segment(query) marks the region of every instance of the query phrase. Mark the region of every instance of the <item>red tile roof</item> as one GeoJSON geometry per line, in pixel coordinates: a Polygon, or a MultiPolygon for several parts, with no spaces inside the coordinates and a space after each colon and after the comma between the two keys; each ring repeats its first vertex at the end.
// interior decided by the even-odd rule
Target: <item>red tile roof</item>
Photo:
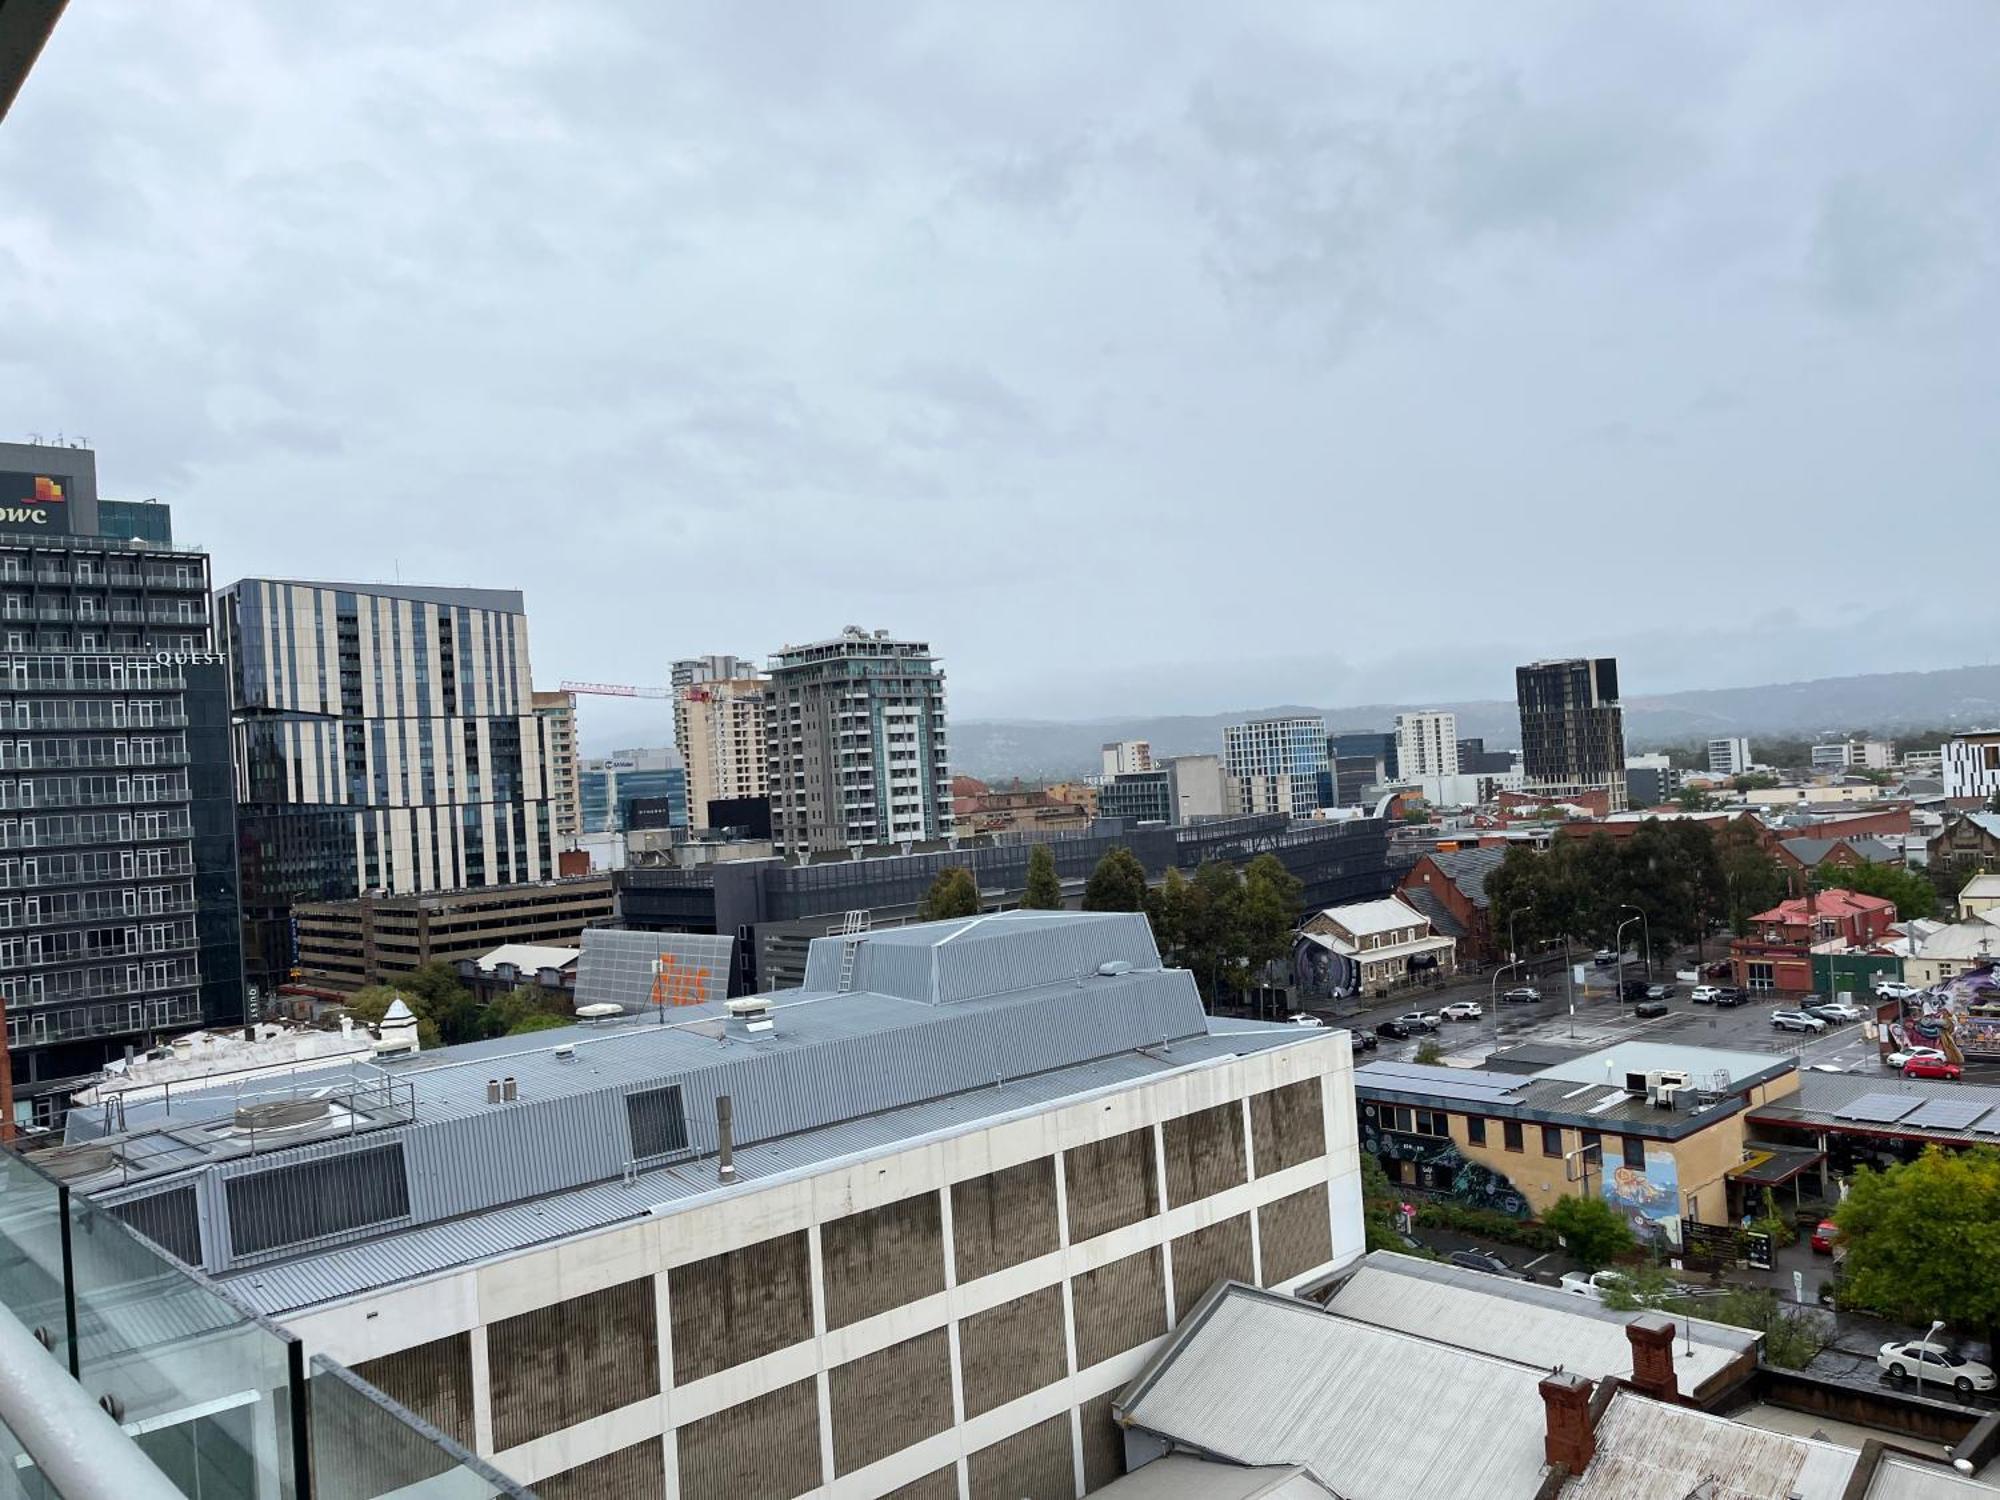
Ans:
{"type": "Polygon", "coordinates": [[[1751,922],[1778,924],[1803,924],[1815,917],[1833,919],[1870,912],[1887,910],[1893,913],[1894,903],[1885,898],[1834,888],[1814,894],[1810,912],[1805,897],[1783,901],[1776,907],[1752,917],[1751,922]]]}

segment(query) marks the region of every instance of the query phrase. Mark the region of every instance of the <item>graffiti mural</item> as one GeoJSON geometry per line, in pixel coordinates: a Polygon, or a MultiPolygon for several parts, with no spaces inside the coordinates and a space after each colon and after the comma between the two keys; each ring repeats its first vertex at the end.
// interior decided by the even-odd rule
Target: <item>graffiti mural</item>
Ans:
{"type": "Polygon", "coordinates": [[[1413,1163],[1415,1182],[1406,1184],[1465,1205],[1494,1211],[1516,1218],[1529,1218],[1529,1202],[1505,1176],[1465,1157],[1450,1139],[1383,1129],[1365,1114],[1361,1126],[1361,1147],[1385,1163],[1392,1160],[1413,1163]]]}
{"type": "Polygon", "coordinates": [[[1973,1058],[2000,1058],[2000,974],[1988,966],[1943,981],[1918,996],[1902,1002],[1903,1018],[1889,1026],[1890,1037],[1900,1046],[1932,1046],[1973,1058]]]}
{"type": "Polygon", "coordinates": [[[1601,1197],[1628,1220],[1635,1236],[1644,1244],[1677,1248],[1680,1242],[1680,1206],[1676,1158],[1666,1152],[1647,1151],[1644,1170],[1628,1166],[1607,1167],[1602,1178],[1601,1197]]]}
{"type": "Polygon", "coordinates": [[[1300,935],[1295,941],[1293,951],[1294,982],[1303,993],[1317,997],[1341,998],[1358,992],[1360,987],[1360,967],[1354,959],[1337,953],[1309,936],[1300,935]]]}

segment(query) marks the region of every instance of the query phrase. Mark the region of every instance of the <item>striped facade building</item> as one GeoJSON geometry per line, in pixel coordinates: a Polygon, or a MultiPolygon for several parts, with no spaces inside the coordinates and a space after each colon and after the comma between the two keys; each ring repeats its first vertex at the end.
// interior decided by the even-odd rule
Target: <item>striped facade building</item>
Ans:
{"type": "Polygon", "coordinates": [[[523,598],[515,591],[247,579],[219,593],[221,624],[233,669],[233,735],[245,885],[246,967],[254,982],[279,983],[291,966],[289,907],[297,899],[332,900],[374,891],[402,895],[542,880],[556,874],[550,777],[534,701],[523,598]]]}

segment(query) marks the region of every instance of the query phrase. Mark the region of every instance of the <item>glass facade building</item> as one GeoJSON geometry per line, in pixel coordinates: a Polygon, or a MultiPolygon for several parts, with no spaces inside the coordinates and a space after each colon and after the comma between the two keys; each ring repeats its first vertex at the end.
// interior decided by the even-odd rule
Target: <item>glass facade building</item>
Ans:
{"type": "Polygon", "coordinates": [[[665,799],[671,806],[671,827],[686,828],[689,822],[687,775],[675,751],[663,748],[642,748],[616,752],[611,755],[582,761],[579,773],[579,803],[581,827],[585,833],[619,832],[632,828],[631,805],[636,799],[665,799]]]}
{"type": "MultiPolygon", "coordinates": [[[[227,675],[210,633],[208,558],[157,534],[143,543],[100,533],[94,455],[83,450],[0,444],[0,870],[0,977],[17,1122],[55,1124],[73,1090],[108,1062],[183,1030],[238,1023],[244,1014],[233,798],[228,771],[227,675]]],[[[166,517],[165,506],[145,506],[148,516],[166,517]]]]}
{"type": "Polygon", "coordinates": [[[1252,812],[1280,812],[1295,817],[1309,816],[1320,807],[1320,774],[1329,770],[1328,737],[1323,718],[1303,716],[1224,726],[1224,769],[1242,790],[1252,812]]]}
{"type": "Polygon", "coordinates": [[[1099,790],[1098,812],[1100,817],[1122,819],[1132,824],[1152,822],[1169,823],[1178,821],[1172,779],[1166,770],[1118,774],[1104,781],[1099,790]]]}
{"type": "Polygon", "coordinates": [[[289,908],[299,899],[335,900],[371,891],[406,894],[537,881],[556,874],[549,780],[540,761],[544,737],[535,712],[522,595],[509,591],[248,579],[220,592],[221,621],[233,671],[233,753],[242,851],[245,961],[251,982],[263,988],[283,982],[296,962],[289,908]]]}
{"type": "Polygon", "coordinates": [[[1615,658],[1546,660],[1517,668],[1517,702],[1520,716],[1525,790],[1552,798],[1604,792],[1612,812],[1626,807],[1625,754],[1616,662],[1615,658]]]}

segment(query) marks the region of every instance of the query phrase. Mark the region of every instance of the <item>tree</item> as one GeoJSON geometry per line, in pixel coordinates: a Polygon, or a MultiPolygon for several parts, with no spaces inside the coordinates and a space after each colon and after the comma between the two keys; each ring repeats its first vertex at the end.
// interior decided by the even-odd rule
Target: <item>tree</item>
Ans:
{"type": "Polygon", "coordinates": [[[490,1037],[521,1034],[570,1024],[574,1017],[568,1000],[543,990],[537,985],[523,983],[488,1004],[484,1016],[484,1034],[490,1037]]]}
{"type": "Polygon", "coordinates": [[[1025,909],[1059,910],[1063,904],[1063,893],[1051,850],[1045,845],[1037,844],[1030,851],[1027,866],[1025,889],[1019,905],[1025,909]]]}
{"type": "Polygon", "coordinates": [[[981,906],[979,889],[970,871],[962,867],[952,867],[941,871],[931,884],[920,906],[918,917],[919,921],[933,921],[976,916],[981,906]]]}
{"type": "Polygon", "coordinates": [[[1108,851],[1100,860],[1087,881],[1081,905],[1085,911],[1144,911],[1147,907],[1147,883],[1144,867],[1128,847],[1121,845],[1108,851]]]}
{"type": "Polygon", "coordinates": [[[1415,1063],[1422,1065],[1443,1065],[1445,1055],[1441,1046],[1434,1037],[1426,1037],[1417,1047],[1413,1059],[1415,1063]]]}
{"type": "Polygon", "coordinates": [[[1274,855],[1262,854],[1253,859],[1243,872],[1243,891],[1240,909],[1244,958],[1253,969],[1288,959],[1303,897],[1303,886],[1274,855]]]}
{"type": "Polygon", "coordinates": [[[1764,772],[1740,775],[1732,779],[1732,788],[1739,793],[1745,793],[1756,790],[1775,789],[1781,784],[1777,776],[1764,772]]]}
{"type": "Polygon", "coordinates": [[[425,1013],[425,1002],[418,996],[404,994],[391,985],[371,985],[363,988],[349,997],[344,1008],[356,1021],[374,1027],[379,1027],[390,1005],[400,998],[417,1018],[419,1045],[427,1049],[439,1047],[442,1040],[438,1024],[425,1013]]]}
{"type": "Polygon", "coordinates": [[[1165,959],[1185,968],[1186,922],[1190,883],[1177,867],[1169,867],[1159,891],[1148,891],[1147,910],[1157,945],[1165,959]]]}
{"type": "Polygon", "coordinates": [[[1681,810],[1689,813],[1712,811],[1718,807],[1716,800],[1704,787],[1688,786],[1681,789],[1676,795],[1675,802],[1681,810]]]}
{"type": "Polygon", "coordinates": [[[1852,1302],[1922,1323],[1940,1318],[1962,1329],[1990,1330],[2000,1319],[2000,1152],[1986,1145],[1949,1153],[1930,1145],[1916,1160],[1879,1172],[1863,1167],[1856,1175],[1846,1199],[1833,1215],[1845,1250],[1845,1289],[1852,1302]]]}
{"type": "Polygon", "coordinates": [[[1721,914],[1737,937],[1749,934],[1751,917],[1776,905],[1785,895],[1788,885],[1784,871],[1763,843],[1755,828],[1740,819],[1728,823],[1716,837],[1722,887],[1721,914]]]}
{"type": "Polygon", "coordinates": [[[1627,1220],[1600,1197],[1564,1197],[1541,1215],[1543,1225],[1561,1235],[1568,1254],[1585,1271],[1595,1270],[1636,1248],[1636,1241],[1627,1220]]]}
{"type": "Polygon", "coordinates": [[[1815,882],[1821,889],[1840,888],[1880,897],[1894,902],[1899,919],[1907,920],[1930,917],[1935,910],[1936,888],[1924,874],[1896,866],[1865,862],[1854,865],[1834,865],[1823,863],[1815,872],[1815,882]]]}
{"type": "Polygon", "coordinates": [[[1224,994],[1240,992],[1248,978],[1244,913],[1245,892],[1242,877],[1233,865],[1210,861],[1200,866],[1188,886],[1182,906],[1182,959],[1211,1004],[1224,994]]]}

